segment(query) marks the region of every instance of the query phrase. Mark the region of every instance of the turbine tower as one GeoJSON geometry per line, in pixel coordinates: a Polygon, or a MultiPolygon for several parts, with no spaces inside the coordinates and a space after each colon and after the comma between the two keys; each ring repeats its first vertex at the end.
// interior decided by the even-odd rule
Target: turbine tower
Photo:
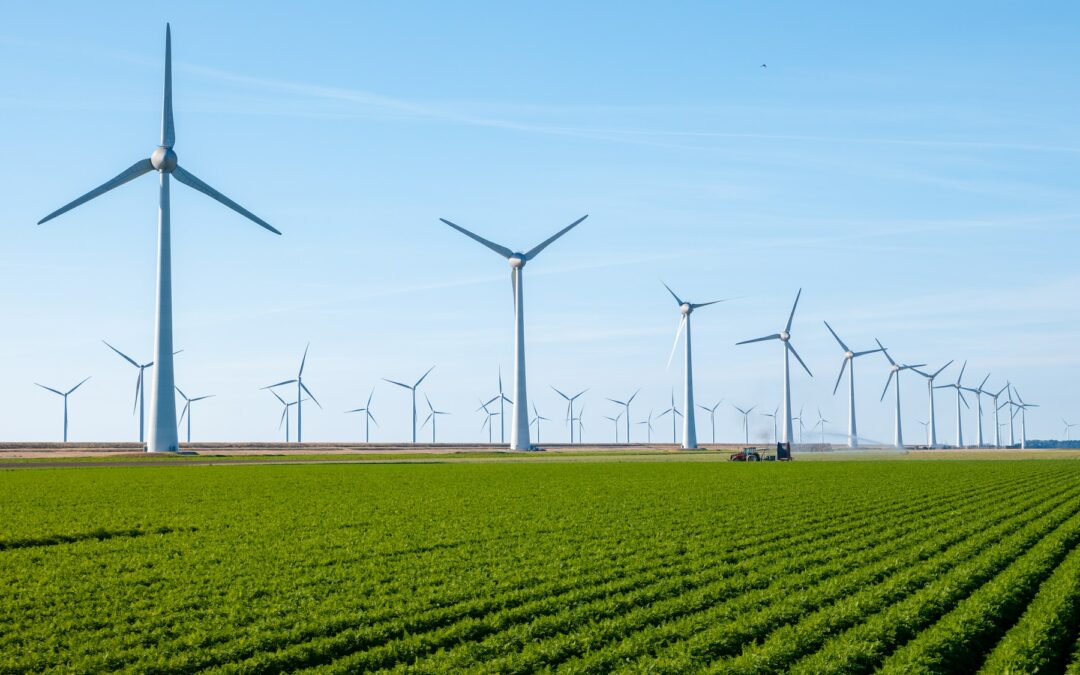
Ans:
{"type": "Polygon", "coordinates": [[[877,340],[880,351],[884,354],[891,366],[889,376],[879,401],[883,399],[888,390],[889,385],[893,380],[895,375],[895,384],[894,388],[895,396],[895,417],[894,446],[899,449],[903,449],[901,407],[900,388],[900,373],[904,370],[913,369],[925,366],[927,364],[910,365],[906,364],[902,365],[898,364],[889,354],[886,348],[877,340]]]}
{"type": "Polygon", "coordinates": [[[147,159],[141,159],[115,177],[43,218],[37,224],[42,224],[121,185],[152,171],[160,173],[158,224],[157,293],[154,354],[156,366],[151,389],[151,414],[147,452],[176,452],[179,447],[177,428],[173,359],[170,191],[170,176],[189,187],[206,195],[275,234],[282,234],[267,223],[181,167],[174,152],[175,134],[172,105],[171,46],[171,29],[167,23],[166,29],[163,104],[160,144],[147,159]]]}
{"type": "Polygon", "coordinates": [[[631,395],[626,401],[622,401],[610,398],[608,400],[619,405],[623,406],[626,418],[626,443],[630,444],[630,405],[640,391],[640,388],[631,395]]]}
{"type": "Polygon", "coordinates": [[[740,342],[736,345],[740,345],[763,341],[778,340],[784,345],[784,372],[783,419],[783,436],[781,442],[790,446],[793,439],[793,421],[791,407],[790,372],[789,354],[794,356],[810,376],[814,376],[798,354],[790,342],[792,322],[801,294],[801,288],[799,290],[784,329],[779,333],[740,342]]]}
{"type": "Polygon", "coordinates": [[[410,391],[411,395],[411,419],[412,441],[414,445],[417,441],[416,432],[417,432],[416,393],[417,389],[423,381],[434,368],[436,366],[432,366],[429,370],[424,373],[412,386],[404,383],[383,378],[387,382],[394,384],[410,391]]]}
{"type": "Polygon", "coordinates": [[[1010,407],[1009,424],[1009,446],[1015,446],[1014,418],[1017,411],[1016,404],[1012,399],[1012,389],[1011,382],[1007,381],[1006,388],[1007,397],[1008,397],[1007,403],[1010,407]]]}
{"type": "Polygon", "coordinates": [[[587,215],[580,218],[525,253],[517,252],[483,238],[445,219],[439,219],[444,223],[507,259],[511,268],[511,279],[515,314],[514,397],[513,401],[510,450],[531,450],[526,389],[525,344],[523,295],[523,268],[548,246],[587,218],[587,215]]]}
{"type": "Polygon", "coordinates": [[[310,344],[309,342],[304,351],[298,373],[296,378],[279,382],[262,388],[271,390],[277,387],[295,383],[297,386],[297,443],[302,442],[302,402],[307,399],[302,398],[305,393],[322,409],[321,405],[303,382],[303,373],[310,344]]]}
{"type": "Polygon", "coordinates": [[[683,300],[665,283],[665,287],[676,301],[681,315],[671,353],[668,362],[669,367],[678,345],[680,334],[685,326],[686,334],[684,356],[684,406],[685,414],[683,420],[683,439],[682,448],[687,449],[697,449],[696,427],[694,411],[691,331],[690,320],[692,312],[697,309],[724,301],[720,300],[703,303],[692,303],[683,300]]]}
{"type": "Polygon", "coordinates": [[[963,431],[962,426],[961,403],[966,407],[970,408],[962,392],[964,388],[961,384],[962,377],[966,368],[966,361],[965,361],[955,383],[951,384],[934,386],[935,389],[954,388],[956,392],[957,399],[956,404],[956,448],[963,448],[963,431]]]}
{"type": "Polygon", "coordinates": [[[1039,407],[1038,405],[1024,402],[1018,391],[1013,386],[1013,391],[1016,395],[1017,399],[1020,402],[1015,406],[1019,409],[1021,416],[1021,449],[1026,449],[1026,409],[1031,408],[1039,407]]]}
{"type": "Polygon", "coordinates": [[[63,408],[64,412],[63,419],[63,442],[67,444],[68,438],[68,397],[84,383],[91,378],[88,377],[70,389],[65,392],[40,384],[34,383],[38,386],[62,397],[63,399],[63,408]]]}
{"type": "Polygon", "coordinates": [[[574,445],[574,428],[573,424],[575,420],[573,413],[573,407],[574,401],[588,391],[588,389],[584,390],[573,396],[568,396],[556,388],[552,387],[554,391],[567,401],[567,420],[570,425],[570,444],[574,445]]]}
{"type": "Polygon", "coordinates": [[[154,365],[152,361],[144,364],[140,364],[107,342],[103,340],[103,343],[122,358],[133,366],[137,368],[139,372],[136,384],[135,400],[133,408],[137,407],[139,416],[139,442],[144,444],[145,440],[144,428],[145,424],[144,377],[144,370],[154,365]]]}
{"type": "Polygon", "coordinates": [[[673,392],[672,390],[670,408],[662,412],[658,416],[659,419],[667,415],[672,415],[672,421],[673,445],[677,443],[677,417],[683,417],[683,413],[676,408],[674,398],[673,392]]]}
{"type": "Polygon", "coordinates": [[[436,425],[437,417],[443,415],[448,415],[451,413],[434,409],[427,395],[425,393],[425,400],[429,409],[429,415],[425,420],[421,428],[426,425],[430,420],[432,427],[432,444],[436,444],[436,425]]]}
{"type": "Polygon", "coordinates": [[[179,387],[176,387],[177,391],[185,402],[179,419],[179,423],[183,423],[185,414],[187,418],[186,441],[189,445],[191,442],[191,416],[192,418],[191,407],[192,403],[213,397],[215,395],[208,395],[192,398],[186,396],[179,387]]]}
{"type": "Polygon", "coordinates": [[[1000,429],[1001,425],[999,421],[999,413],[1001,406],[1006,404],[999,405],[998,400],[1000,396],[1006,389],[1009,385],[1006,385],[996,392],[983,392],[992,398],[994,412],[994,423],[995,427],[994,446],[996,449],[1001,447],[1000,429]]]}
{"type": "Polygon", "coordinates": [[[842,366],[835,384],[833,394],[835,396],[844,373],[848,368],[849,400],[848,448],[858,448],[858,442],[855,405],[854,359],[883,350],[881,348],[856,352],[852,350],[840,339],[836,333],[826,321],[824,324],[837,342],[844,351],[842,366]]]}
{"type": "Polygon", "coordinates": [[[714,446],[716,442],[715,433],[715,414],[718,407],[723,402],[723,398],[714,405],[710,409],[710,407],[698,404],[700,408],[710,413],[711,442],[714,446]]]}
{"type": "Polygon", "coordinates": [[[744,439],[745,444],[749,446],[749,426],[748,421],[750,413],[757,407],[753,406],[745,410],[737,406],[733,406],[737,411],[743,415],[744,439]]]}
{"type": "Polygon", "coordinates": [[[936,377],[954,362],[951,360],[933,373],[928,373],[922,370],[916,368],[912,371],[927,379],[927,385],[929,401],[929,428],[930,438],[929,447],[934,448],[938,447],[936,432],[936,421],[934,397],[934,389],[936,388],[933,383],[936,377]]]}
{"type": "Polygon", "coordinates": [[[365,437],[364,442],[369,444],[370,440],[369,432],[370,430],[370,423],[375,422],[377,427],[378,424],[371,411],[371,404],[374,391],[374,386],[371,391],[364,407],[346,411],[346,413],[354,413],[363,412],[365,421],[365,437]]]}
{"type": "Polygon", "coordinates": [[[976,447],[980,448],[984,447],[983,426],[983,410],[981,400],[982,394],[986,393],[983,388],[990,376],[989,372],[978,387],[973,388],[963,387],[964,390],[974,394],[977,400],[977,436],[976,447]]]}

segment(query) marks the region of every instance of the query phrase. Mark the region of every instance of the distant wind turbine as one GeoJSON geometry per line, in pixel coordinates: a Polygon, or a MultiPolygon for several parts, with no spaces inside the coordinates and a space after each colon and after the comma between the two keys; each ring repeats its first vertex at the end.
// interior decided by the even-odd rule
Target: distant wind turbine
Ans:
{"type": "Polygon", "coordinates": [[[753,406],[745,410],[737,406],[733,406],[743,417],[744,439],[745,444],[749,446],[749,422],[748,422],[750,413],[757,407],[753,406]]]}
{"type": "Polygon", "coordinates": [[[69,390],[63,392],[53,388],[38,383],[34,383],[38,386],[62,397],[63,401],[63,442],[68,442],[68,426],[69,422],[68,409],[68,397],[91,378],[87,377],[69,390]]]}
{"type": "Polygon", "coordinates": [[[535,403],[533,403],[533,407],[534,417],[531,423],[536,425],[536,444],[541,445],[541,421],[550,421],[550,419],[540,415],[536,407],[535,403]]]}
{"type": "Polygon", "coordinates": [[[930,421],[919,421],[920,424],[924,426],[924,430],[926,435],[927,443],[927,447],[933,447],[930,438],[930,434],[929,427],[930,421]]]}
{"type": "Polygon", "coordinates": [[[672,390],[670,408],[662,412],[658,416],[659,419],[670,414],[672,417],[672,430],[673,438],[672,443],[677,445],[677,418],[683,416],[683,413],[678,410],[675,405],[674,396],[672,390]]]}
{"type": "Polygon", "coordinates": [[[783,430],[782,443],[791,445],[793,434],[793,421],[791,407],[790,371],[789,355],[793,355],[812,378],[812,373],[790,343],[792,322],[801,294],[801,288],[799,290],[784,329],[779,333],[736,343],[740,345],[763,341],[778,340],[784,345],[784,369],[783,430]]]}
{"type": "Polygon", "coordinates": [[[478,411],[483,410],[485,417],[481,427],[482,432],[485,428],[488,430],[489,438],[488,443],[493,444],[493,425],[491,421],[492,417],[499,416],[499,412],[490,410],[486,407],[491,403],[490,401],[486,403],[481,401],[481,407],[476,410],[478,411]]]}
{"type": "Polygon", "coordinates": [[[954,361],[950,361],[933,373],[929,373],[917,368],[912,371],[927,379],[927,387],[929,399],[929,428],[930,438],[929,447],[934,448],[938,446],[936,431],[936,420],[934,396],[934,379],[943,372],[954,361]]]}
{"type": "Polygon", "coordinates": [[[762,416],[770,417],[772,421],[773,431],[773,445],[777,444],[778,439],[777,420],[779,412],[779,406],[777,406],[772,413],[762,413],[762,416]]]}
{"type": "Polygon", "coordinates": [[[983,389],[990,376],[989,372],[978,387],[972,388],[965,387],[964,390],[974,394],[977,400],[977,436],[976,447],[980,448],[984,447],[983,426],[983,409],[981,401],[981,396],[986,393],[983,389]]]}
{"type": "Polygon", "coordinates": [[[411,395],[411,420],[412,442],[414,445],[417,441],[416,433],[417,429],[416,394],[417,389],[428,375],[433,370],[435,366],[428,369],[412,386],[401,382],[382,378],[387,382],[394,384],[410,391],[411,395]]]}
{"type": "Polygon", "coordinates": [[[882,350],[879,343],[880,348],[856,352],[849,348],[838,336],[826,320],[825,325],[836,341],[844,351],[842,365],[833,392],[834,397],[846,369],[848,369],[848,376],[849,403],[848,446],[852,448],[858,447],[858,440],[856,419],[854,367],[856,358],[877,352],[882,350]]]}
{"type": "Polygon", "coordinates": [[[290,442],[289,408],[298,405],[299,401],[287,402],[275,391],[270,388],[270,392],[283,406],[283,412],[279,422],[279,431],[284,423],[285,429],[285,441],[286,443],[290,442]]]}
{"type": "Polygon", "coordinates": [[[614,443],[618,444],[618,440],[619,422],[624,414],[625,413],[621,412],[614,417],[608,416],[604,416],[604,418],[613,422],[614,428],[614,443]]]}
{"type": "Polygon", "coordinates": [[[1021,415],[1021,449],[1026,449],[1026,410],[1030,408],[1040,407],[1036,404],[1026,403],[1022,398],[1017,390],[1013,386],[1013,391],[1016,395],[1019,404],[1017,406],[1021,415]]]}
{"type": "Polygon", "coordinates": [[[645,425],[647,430],[647,443],[651,445],[651,432],[653,429],[652,421],[653,419],[653,412],[654,411],[650,410],[648,416],[645,420],[637,422],[636,424],[645,425]]]}
{"type": "Polygon", "coordinates": [[[154,352],[156,365],[151,390],[151,416],[147,451],[152,452],[175,452],[179,449],[174,384],[172,319],[170,177],[206,195],[275,234],[282,234],[267,223],[181,167],[174,151],[175,135],[172,100],[171,31],[167,23],[165,45],[165,66],[161,134],[161,142],[149,158],[140,160],[110,180],[41,219],[38,224],[42,224],[107,192],[152,171],[160,173],[158,227],[157,296],[154,352]]]}
{"type": "Polygon", "coordinates": [[[626,401],[622,401],[610,398],[607,399],[616,404],[623,406],[626,418],[626,442],[630,444],[630,427],[631,423],[630,416],[630,405],[641,389],[637,389],[626,401]]]}
{"type": "Polygon", "coordinates": [[[280,386],[296,383],[297,387],[297,443],[302,442],[302,402],[307,399],[302,398],[305,393],[322,409],[321,404],[306,386],[303,381],[303,373],[310,344],[309,342],[305,348],[296,378],[279,382],[262,388],[272,390],[280,386]]]}
{"type": "Polygon", "coordinates": [[[1000,428],[1001,426],[999,419],[1000,404],[999,406],[998,400],[1000,396],[1008,387],[1008,385],[1006,385],[996,392],[992,392],[988,391],[984,392],[992,399],[994,416],[995,433],[994,440],[994,448],[1001,448],[1000,428]]]}
{"type": "Polygon", "coordinates": [[[364,413],[365,425],[365,443],[370,443],[370,438],[369,432],[370,430],[370,423],[375,422],[377,427],[378,424],[373,415],[371,406],[374,390],[374,386],[371,391],[364,407],[346,411],[347,414],[352,413],[364,413]]]}
{"type": "Polygon", "coordinates": [[[699,407],[704,410],[709,412],[710,417],[711,439],[712,444],[716,444],[715,429],[715,414],[717,409],[724,399],[720,399],[714,406],[710,407],[699,404],[699,407]]]}
{"type": "Polygon", "coordinates": [[[449,415],[449,412],[441,411],[434,409],[427,395],[425,393],[425,400],[429,410],[429,415],[425,420],[421,428],[426,425],[430,420],[432,427],[432,444],[436,443],[436,424],[438,416],[449,415]]]}
{"type": "Polygon", "coordinates": [[[136,384],[135,401],[133,407],[133,412],[136,407],[138,408],[139,422],[139,442],[143,443],[145,439],[144,429],[145,425],[144,374],[145,369],[153,366],[153,361],[143,364],[142,365],[107,342],[103,340],[104,344],[126,361],[139,370],[136,384]]]}
{"type": "Polygon", "coordinates": [[[961,403],[966,407],[970,408],[962,392],[964,388],[961,383],[964,372],[966,369],[966,361],[965,361],[955,383],[944,385],[938,385],[933,387],[936,389],[953,388],[956,392],[956,448],[963,448],[963,431],[961,409],[961,403]]]}
{"type": "Polygon", "coordinates": [[[701,303],[691,303],[680,298],[665,282],[665,287],[676,301],[681,315],[671,353],[668,362],[669,367],[677,347],[681,333],[685,327],[686,335],[684,349],[684,406],[685,414],[683,420],[683,440],[682,447],[686,449],[693,449],[697,447],[696,426],[694,409],[692,356],[691,327],[691,314],[697,309],[725,301],[725,299],[701,303]]]}
{"type": "Polygon", "coordinates": [[[504,403],[509,403],[513,406],[513,401],[506,396],[503,390],[503,386],[501,376],[501,367],[498,373],[498,396],[496,397],[499,403],[500,431],[500,443],[505,443],[505,414],[504,403]]]}
{"type": "Polygon", "coordinates": [[[903,449],[900,383],[900,375],[902,371],[923,367],[927,364],[907,365],[909,364],[898,364],[891,356],[885,347],[877,340],[878,346],[887,359],[890,365],[890,370],[889,377],[883,390],[880,400],[883,400],[889,388],[889,384],[895,380],[894,386],[895,400],[895,415],[894,446],[899,449],[903,449]]]}
{"type": "Polygon", "coordinates": [[[567,401],[567,414],[566,418],[570,425],[570,444],[574,444],[574,430],[573,421],[574,423],[573,407],[574,401],[588,391],[588,388],[572,396],[568,396],[556,388],[552,387],[554,391],[567,401]]]}
{"type": "Polygon", "coordinates": [[[818,418],[817,422],[815,426],[820,427],[821,435],[821,442],[823,446],[825,443],[825,424],[829,423],[830,421],[822,416],[820,408],[818,408],[818,418]]]}
{"type": "Polygon", "coordinates": [[[191,419],[192,415],[191,406],[192,403],[213,397],[215,395],[207,395],[191,398],[186,396],[179,387],[175,387],[185,402],[178,422],[182,424],[185,416],[187,417],[186,441],[189,445],[191,442],[191,419]]]}
{"type": "Polygon", "coordinates": [[[517,252],[488,240],[448,220],[440,218],[442,222],[507,259],[511,268],[511,278],[514,301],[515,319],[514,394],[513,402],[510,449],[529,450],[531,446],[529,434],[528,408],[526,390],[525,344],[523,296],[523,268],[548,246],[587,218],[586,214],[525,253],[517,252]]]}

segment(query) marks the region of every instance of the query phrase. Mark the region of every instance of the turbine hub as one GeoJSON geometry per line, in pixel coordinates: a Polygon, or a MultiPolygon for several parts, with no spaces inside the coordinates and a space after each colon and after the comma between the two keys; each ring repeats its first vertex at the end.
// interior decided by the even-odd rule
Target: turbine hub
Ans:
{"type": "Polygon", "coordinates": [[[897,365],[893,365],[891,368],[892,372],[896,373],[897,372],[902,369],[897,365]]]}
{"type": "Polygon", "coordinates": [[[177,154],[170,148],[159,146],[152,154],[150,160],[154,169],[165,173],[170,173],[177,167],[177,154]]]}
{"type": "Polygon", "coordinates": [[[784,342],[788,342],[790,339],[790,333],[786,331],[782,331],[779,335],[779,339],[784,342]]]}
{"type": "Polygon", "coordinates": [[[508,260],[509,265],[514,269],[520,269],[524,267],[526,263],[526,259],[524,254],[520,253],[514,253],[508,260]]]}
{"type": "Polygon", "coordinates": [[[680,310],[683,315],[689,315],[692,310],[690,303],[684,303],[680,305],[680,310]]]}
{"type": "Polygon", "coordinates": [[[844,355],[847,360],[852,360],[854,357],[854,353],[850,351],[846,351],[844,355]]]}

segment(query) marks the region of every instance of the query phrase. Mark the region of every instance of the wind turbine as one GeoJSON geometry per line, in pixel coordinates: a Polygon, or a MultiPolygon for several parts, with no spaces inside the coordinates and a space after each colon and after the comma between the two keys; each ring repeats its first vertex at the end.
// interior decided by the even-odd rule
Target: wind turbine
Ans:
{"type": "Polygon", "coordinates": [[[421,428],[426,425],[430,420],[432,427],[432,444],[436,444],[436,426],[437,416],[450,414],[449,412],[439,411],[433,408],[433,407],[429,399],[425,393],[425,400],[429,409],[429,415],[425,420],[421,428]]]}
{"type": "Polygon", "coordinates": [[[919,421],[920,424],[923,425],[927,440],[927,447],[933,447],[930,441],[930,432],[929,428],[930,422],[928,421],[919,421]]]}
{"type": "Polygon", "coordinates": [[[574,431],[573,424],[574,420],[573,411],[573,404],[576,399],[588,391],[588,389],[583,390],[574,396],[568,396],[556,388],[552,387],[554,391],[567,401],[567,420],[570,424],[570,444],[574,444],[574,431]]]}
{"type": "Polygon", "coordinates": [[[683,439],[682,448],[687,449],[697,449],[696,426],[694,411],[691,329],[690,322],[691,314],[697,309],[724,301],[720,300],[703,303],[692,303],[681,299],[665,282],[665,287],[676,301],[681,315],[671,353],[668,362],[669,367],[678,345],[680,335],[684,327],[686,331],[684,354],[684,406],[685,414],[683,420],[683,439]]]}
{"type": "Polygon", "coordinates": [[[1070,432],[1072,428],[1080,426],[1080,424],[1072,423],[1067,422],[1063,417],[1062,420],[1064,427],[1065,441],[1067,442],[1071,440],[1070,436],[1071,436],[1070,432]]]}
{"type": "Polygon", "coordinates": [[[995,438],[994,445],[995,449],[1001,447],[1000,431],[1001,423],[999,423],[999,412],[1001,407],[998,403],[998,399],[1003,392],[1008,388],[1008,384],[996,392],[994,393],[988,391],[984,393],[991,397],[993,403],[994,411],[995,438]]]}
{"type": "Polygon", "coordinates": [[[877,341],[880,350],[885,356],[890,364],[890,374],[879,400],[883,400],[891,382],[895,379],[894,391],[895,395],[895,417],[894,446],[899,449],[903,449],[901,408],[900,387],[900,373],[905,370],[923,367],[927,364],[907,365],[909,364],[898,364],[891,356],[883,345],[877,341]]]}
{"type": "Polygon", "coordinates": [[[286,402],[275,390],[269,389],[270,393],[283,405],[283,411],[282,416],[279,422],[279,431],[283,423],[285,427],[285,441],[286,443],[290,442],[290,429],[288,413],[290,407],[298,405],[299,400],[292,402],[286,402]]]}
{"type": "Polygon", "coordinates": [[[821,442],[823,446],[825,443],[825,424],[829,423],[830,421],[822,416],[820,408],[818,408],[818,418],[817,422],[814,426],[819,426],[821,430],[821,442]]]}
{"type": "Polygon", "coordinates": [[[1018,406],[1021,416],[1021,449],[1026,449],[1026,409],[1031,408],[1040,407],[1036,404],[1032,404],[1024,402],[1018,391],[1013,386],[1013,391],[1016,395],[1017,399],[1019,402],[1018,406]]]}
{"type": "Polygon", "coordinates": [[[346,413],[354,413],[363,412],[365,420],[365,443],[369,443],[370,436],[369,438],[370,423],[375,422],[377,427],[378,424],[371,411],[371,404],[374,391],[374,386],[371,391],[364,407],[346,411],[346,413]]]}
{"type": "Polygon", "coordinates": [[[500,434],[500,443],[505,443],[505,426],[504,422],[505,418],[504,405],[507,402],[513,405],[513,401],[506,397],[503,390],[501,375],[501,369],[500,367],[498,377],[498,395],[491,400],[499,400],[500,434]]]}
{"type": "Polygon", "coordinates": [[[411,412],[412,444],[416,443],[417,420],[416,405],[416,390],[423,381],[434,368],[436,366],[432,366],[411,386],[404,383],[383,378],[386,381],[408,390],[411,392],[411,412]]]}
{"type": "Polygon", "coordinates": [[[806,365],[790,343],[791,335],[791,328],[794,314],[801,296],[801,289],[799,289],[787,322],[783,330],[779,333],[740,342],[735,344],[740,345],[763,341],[778,340],[784,345],[784,382],[783,415],[784,419],[782,443],[790,445],[793,435],[791,407],[790,372],[789,354],[794,356],[812,378],[812,374],[806,365]]]}
{"type": "Polygon", "coordinates": [[[749,446],[749,430],[748,419],[750,414],[757,406],[753,406],[745,410],[737,406],[732,406],[743,415],[743,421],[745,444],[749,446]]]}
{"type": "Polygon", "coordinates": [[[651,432],[653,429],[652,421],[653,419],[652,410],[650,410],[648,416],[645,420],[635,423],[641,425],[646,425],[647,433],[647,443],[651,445],[651,432]]]}
{"type": "Polygon", "coordinates": [[[575,420],[578,424],[578,437],[579,443],[583,443],[583,434],[584,430],[583,415],[585,407],[584,402],[579,410],[577,419],[571,419],[571,426],[575,420]]]}
{"type": "Polygon", "coordinates": [[[525,253],[517,252],[483,238],[448,220],[440,218],[442,222],[507,259],[511,268],[511,276],[515,315],[514,397],[513,402],[510,449],[523,450],[530,450],[528,410],[526,390],[525,345],[523,297],[523,268],[548,246],[587,218],[587,215],[580,218],[525,253]]]}
{"type": "Polygon", "coordinates": [[[962,377],[966,368],[966,361],[965,361],[955,383],[951,384],[934,386],[935,389],[954,388],[956,391],[957,400],[956,405],[956,448],[963,448],[962,418],[961,411],[961,402],[966,407],[970,408],[962,392],[964,388],[961,384],[962,377]]]}
{"type": "Polygon", "coordinates": [[[824,324],[837,342],[844,351],[842,366],[835,384],[833,394],[835,396],[844,373],[845,369],[848,369],[849,409],[848,440],[848,447],[853,448],[858,447],[858,441],[855,404],[854,362],[856,358],[877,352],[882,350],[879,342],[879,348],[865,351],[855,352],[843,342],[826,320],[824,324]]]}
{"type": "Polygon", "coordinates": [[[191,408],[192,403],[213,397],[215,395],[208,395],[192,398],[187,397],[177,386],[176,389],[185,402],[178,422],[182,424],[186,414],[187,418],[186,443],[191,444],[191,419],[192,415],[191,408]]]}
{"type": "Polygon", "coordinates": [[[534,403],[533,404],[534,417],[532,421],[536,426],[536,442],[538,446],[541,442],[541,430],[540,425],[541,421],[550,421],[550,419],[540,415],[534,403]]]}
{"type": "Polygon", "coordinates": [[[63,401],[64,414],[63,421],[63,442],[68,442],[68,397],[84,383],[91,378],[88,377],[70,389],[65,392],[37,383],[34,383],[38,386],[62,397],[63,401]]]}
{"type": "Polygon", "coordinates": [[[483,410],[485,414],[485,418],[480,430],[482,431],[487,428],[489,435],[489,444],[493,444],[493,439],[492,435],[493,429],[493,425],[491,422],[491,418],[500,414],[496,411],[491,411],[486,407],[492,402],[490,401],[486,403],[481,401],[481,407],[476,410],[478,411],[483,410]]]}
{"type": "Polygon", "coordinates": [[[322,409],[321,405],[303,382],[302,378],[310,343],[305,348],[296,378],[279,382],[262,388],[271,390],[277,387],[295,383],[297,386],[297,443],[302,442],[302,402],[307,399],[302,398],[305,393],[322,409]]]}
{"type": "Polygon", "coordinates": [[[104,344],[130,364],[139,370],[136,386],[135,401],[133,407],[137,406],[139,414],[139,442],[144,443],[145,408],[144,393],[144,370],[154,365],[152,361],[145,364],[140,364],[107,342],[103,340],[104,344]]]}
{"type": "Polygon", "coordinates": [[[804,430],[805,424],[804,426],[803,414],[804,406],[800,406],[800,411],[798,416],[792,419],[799,422],[799,444],[803,443],[804,430]]]}
{"type": "Polygon", "coordinates": [[[614,443],[618,444],[618,424],[624,413],[620,412],[617,416],[613,417],[609,416],[604,416],[604,418],[609,420],[613,422],[615,435],[614,438],[614,443]]]}
{"type": "Polygon", "coordinates": [[[175,134],[172,103],[171,44],[171,28],[166,24],[164,88],[160,145],[153,152],[149,158],[140,160],[110,180],[41,219],[38,224],[42,224],[142,175],[156,170],[160,175],[158,222],[157,295],[154,354],[156,366],[151,389],[151,415],[147,452],[175,452],[179,449],[174,388],[172,317],[170,186],[170,176],[217,201],[275,234],[282,234],[267,223],[181,167],[174,152],[175,134]]]}
{"type": "Polygon", "coordinates": [[[672,391],[670,408],[662,412],[658,415],[658,419],[670,414],[672,417],[672,422],[673,444],[677,444],[677,417],[682,417],[683,413],[678,410],[675,406],[674,396],[672,391]]]}
{"type": "Polygon", "coordinates": [[[934,448],[938,447],[936,432],[936,421],[934,397],[934,389],[936,388],[933,383],[936,377],[954,362],[951,360],[932,374],[919,369],[913,369],[913,371],[927,379],[927,385],[929,400],[929,424],[930,440],[929,447],[934,448]]]}
{"type": "Polygon", "coordinates": [[[715,431],[715,414],[718,407],[723,402],[723,398],[713,406],[711,408],[700,404],[698,407],[709,412],[710,416],[711,438],[711,443],[716,444],[715,431]]]}
{"type": "Polygon", "coordinates": [[[990,376],[989,372],[977,388],[972,388],[965,387],[964,390],[969,392],[975,394],[977,401],[977,438],[976,447],[980,448],[984,447],[983,429],[983,410],[981,402],[981,395],[986,393],[982,388],[986,383],[990,376]]]}
{"type": "Polygon", "coordinates": [[[630,405],[641,389],[637,389],[625,402],[610,398],[608,400],[619,405],[624,406],[625,410],[624,410],[626,418],[626,442],[630,444],[630,405]]]}
{"type": "Polygon", "coordinates": [[[1009,422],[1009,443],[1010,447],[1015,445],[1014,417],[1017,411],[1016,404],[1012,399],[1012,389],[1011,382],[1007,381],[1006,388],[1007,398],[1008,396],[1007,404],[1010,408],[1009,422]]]}
{"type": "Polygon", "coordinates": [[[777,406],[772,413],[762,413],[762,415],[768,417],[772,419],[773,431],[773,445],[777,444],[778,437],[777,424],[777,419],[779,412],[779,406],[777,406]]]}

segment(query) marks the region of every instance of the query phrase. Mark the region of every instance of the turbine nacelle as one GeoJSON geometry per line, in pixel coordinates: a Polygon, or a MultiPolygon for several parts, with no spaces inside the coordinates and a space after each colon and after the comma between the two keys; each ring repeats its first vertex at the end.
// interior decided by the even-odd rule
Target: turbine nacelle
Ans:
{"type": "Polygon", "coordinates": [[[150,158],[151,165],[155,170],[165,173],[171,173],[177,167],[178,161],[176,153],[170,147],[160,146],[155,149],[150,158]]]}
{"type": "Polygon", "coordinates": [[[788,342],[791,337],[790,333],[787,331],[782,331],[778,336],[779,339],[784,342],[788,342]]]}
{"type": "Polygon", "coordinates": [[[853,359],[855,355],[852,351],[849,350],[844,353],[844,358],[849,361],[853,359]]]}
{"type": "Polygon", "coordinates": [[[509,266],[513,269],[520,269],[524,267],[527,261],[526,255],[522,253],[513,253],[508,259],[509,266]]]}
{"type": "Polygon", "coordinates": [[[688,302],[684,302],[679,307],[680,311],[684,316],[688,316],[693,310],[693,306],[688,302]]]}

